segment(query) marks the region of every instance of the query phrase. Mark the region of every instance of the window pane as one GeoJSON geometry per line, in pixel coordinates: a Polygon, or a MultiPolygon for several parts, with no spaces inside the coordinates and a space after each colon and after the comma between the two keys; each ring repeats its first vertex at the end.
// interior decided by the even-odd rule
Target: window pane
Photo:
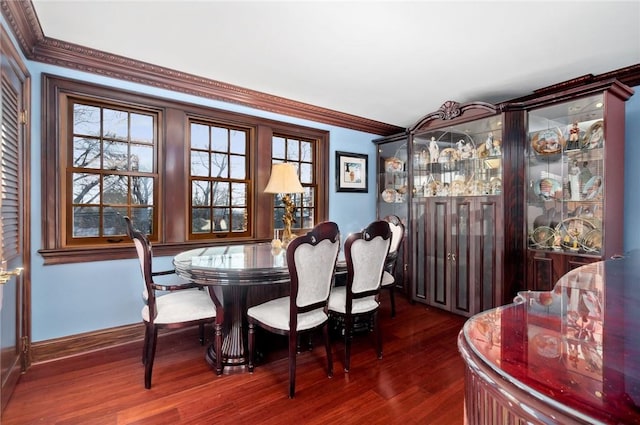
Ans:
{"type": "Polygon", "coordinates": [[[192,149],[196,149],[209,150],[209,127],[204,125],[192,123],[191,126],[190,143],[192,149]]]}
{"type": "Polygon", "coordinates": [[[230,204],[229,198],[230,192],[230,184],[227,182],[214,182],[213,203],[214,206],[229,206],[230,204]]]}
{"type": "Polygon", "coordinates": [[[131,217],[133,221],[136,225],[136,228],[146,234],[151,234],[153,229],[154,208],[131,208],[131,217]]]}
{"type": "Polygon", "coordinates": [[[128,144],[121,142],[105,142],[103,154],[103,169],[108,170],[128,170],[128,144]]]}
{"type": "Polygon", "coordinates": [[[237,130],[231,130],[230,135],[230,145],[229,152],[244,155],[246,151],[247,140],[247,136],[246,132],[237,130]]]}
{"type": "Polygon", "coordinates": [[[246,206],[246,197],[247,185],[243,183],[233,183],[231,186],[232,190],[231,201],[231,205],[236,206],[246,206]]]}
{"type": "Polygon", "coordinates": [[[103,111],[103,136],[106,137],[128,140],[128,113],[123,111],[109,109],[105,108],[103,111]]]}
{"type": "Polygon", "coordinates": [[[84,168],[99,169],[101,166],[101,144],[100,139],[74,137],[73,158],[73,167],[84,168]]]}
{"type": "Polygon", "coordinates": [[[211,156],[211,177],[226,178],[228,177],[228,155],[222,154],[213,153],[211,156]]]}
{"type": "Polygon", "coordinates": [[[138,205],[154,205],[154,179],[151,177],[145,177],[131,176],[131,204],[138,205]]]}
{"type": "Polygon", "coordinates": [[[96,204],[100,202],[100,178],[99,174],[73,173],[73,204],[96,204]]]}
{"type": "MultiPolygon", "coordinates": [[[[126,225],[122,217],[127,215],[127,208],[110,208],[107,210],[105,210],[103,218],[103,235],[107,236],[120,235],[126,235],[126,225]]],[[[136,225],[137,228],[137,222],[136,225]]]]}
{"type": "Polygon", "coordinates": [[[130,166],[131,171],[149,172],[153,172],[154,170],[153,164],[154,160],[154,150],[153,146],[139,145],[131,144],[131,160],[130,166]]]}
{"type": "Polygon", "coordinates": [[[229,232],[229,216],[230,216],[228,208],[214,208],[214,231],[219,232],[229,232]]]}
{"type": "MultiPolygon", "coordinates": [[[[272,158],[277,159],[284,160],[286,157],[285,143],[285,139],[281,137],[274,136],[272,139],[272,158]]],[[[278,161],[281,162],[283,161],[278,161]]]]}
{"type": "Polygon", "coordinates": [[[119,175],[105,175],[103,185],[103,203],[108,204],[127,204],[128,198],[128,177],[119,175]]]}
{"type": "Polygon", "coordinates": [[[99,136],[101,135],[100,126],[100,107],[78,104],[74,104],[73,129],[73,133],[82,135],[99,136]]]}
{"type": "Polygon", "coordinates": [[[213,127],[211,129],[212,137],[211,150],[221,152],[228,152],[228,140],[229,130],[225,128],[213,127]]]}
{"type": "Polygon", "coordinates": [[[308,163],[301,163],[299,168],[300,172],[300,180],[302,184],[306,184],[305,183],[309,184],[313,183],[312,165],[308,163]]]}
{"type": "Polygon", "coordinates": [[[95,237],[99,236],[99,225],[100,221],[99,214],[99,207],[75,207],[73,210],[73,237],[95,237]]]}
{"type": "Polygon", "coordinates": [[[299,144],[297,140],[288,139],[287,148],[287,159],[291,161],[299,161],[300,157],[299,146],[299,144]]]}
{"type": "Polygon", "coordinates": [[[246,162],[244,156],[230,155],[231,166],[230,167],[230,178],[235,179],[246,179],[246,162]]]}
{"type": "Polygon", "coordinates": [[[211,231],[211,210],[207,208],[192,208],[192,233],[207,233],[211,231]]]}
{"type": "Polygon", "coordinates": [[[210,183],[207,181],[199,181],[197,180],[192,182],[192,197],[191,202],[193,206],[210,206],[210,192],[211,194],[210,183]]]}
{"type": "Polygon", "coordinates": [[[130,114],[131,126],[131,141],[154,143],[154,128],[153,117],[149,115],[145,115],[133,113],[130,114]]]}
{"type": "Polygon", "coordinates": [[[303,208],[302,211],[302,227],[307,229],[309,228],[313,228],[315,224],[314,213],[315,210],[312,208],[303,208]]]}
{"type": "Polygon", "coordinates": [[[194,176],[209,177],[209,154],[206,152],[195,151],[191,151],[191,175],[194,176]]]}
{"type": "Polygon", "coordinates": [[[232,231],[237,232],[243,232],[247,230],[247,210],[244,208],[232,208],[232,231]]]}
{"type": "Polygon", "coordinates": [[[300,144],[300,160],[302,161],[309,162],[313,162],[313,144],[310,142],[305,141],[301,141],[300,144]]]}

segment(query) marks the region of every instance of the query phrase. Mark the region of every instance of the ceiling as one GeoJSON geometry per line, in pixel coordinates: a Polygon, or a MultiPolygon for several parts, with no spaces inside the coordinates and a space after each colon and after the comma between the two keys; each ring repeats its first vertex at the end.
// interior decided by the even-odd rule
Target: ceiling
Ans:
{"type": "Polygon", "coordinates": [[[481,101],[495,103],[527,95],[533,90],[587,74],[597,75],[640,63],[640,1],[517,1],[292,1],[204,1],[168,0],[160,1],[32,0],[45,36],[237,86],[397,126],[407,127],[448,100],[460,102],[481,101]]]}

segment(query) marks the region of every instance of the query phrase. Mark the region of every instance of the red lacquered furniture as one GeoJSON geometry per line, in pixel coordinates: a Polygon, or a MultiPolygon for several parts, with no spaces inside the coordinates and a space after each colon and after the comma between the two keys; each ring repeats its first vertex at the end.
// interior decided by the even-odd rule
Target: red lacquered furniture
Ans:
{"type": "Polygon", "coordinates": [[[521,292],[512,304],[483,312],[469,319],[459,335],[458,346],[466,364],[465,389],[466,422],[471,425],[480,424],[542,423],[549,424],[640,424],[640,251],[635,251],[624,258],[589,264],[573,270],[562,277],[551,292],[521,292]]]}

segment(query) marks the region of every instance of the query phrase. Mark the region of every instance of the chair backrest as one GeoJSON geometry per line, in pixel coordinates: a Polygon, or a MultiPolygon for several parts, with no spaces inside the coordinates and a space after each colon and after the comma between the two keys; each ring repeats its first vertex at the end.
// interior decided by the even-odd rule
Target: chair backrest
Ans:
{"type": "Polygon", "coordinates": [[[155,317],[155,293],[153,289],[152,266],[152,259],[153,257],[151,244],[146,235],[135,229],[129,217],[125,216],[124,219],[127,225],[127,235],[133,240],[138,256],[142,277],[144,282],[143,297],[154,311],[150,311],[150,317],[155,317]]]}
{"type": "Polygon", "coordinates": [[[389,215],[383,219],[388,222],[392,233],[392,237],[389,252],[393,254],[397,254],[401,244],[404,237],[404,226],[398,216],[394,215],[389,215]]]}
{"type": "Polygon", "coordinates": [[[340,247],[340,234],[337,224],[332,222],[318,223],[307,235],[297,237],[290,242],[287,248],[287,263],[291,280],[291,326],[298,321],[294,318],[297,314],[321,308],[326,308],[334,276],[336,263],[340,247]]]}
{"type": "Polygon", "coordinates": [[[377,294],[379,290],[383,272],[390,247],[392,235],[390,226],[387,221],[380,220],[373,222],[360,232],[351,234],[345,242],[345,257],[347,265],[347,303],[349,306],[351,298],[360,298],[377,294]]]}

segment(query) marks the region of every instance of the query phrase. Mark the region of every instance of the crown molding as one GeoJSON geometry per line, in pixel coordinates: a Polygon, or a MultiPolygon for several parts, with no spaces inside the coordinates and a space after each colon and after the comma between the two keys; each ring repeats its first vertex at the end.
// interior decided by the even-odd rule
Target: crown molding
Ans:
{"type": "Polygon", "coordinates": [[[40,62],[168,90],[231,103],[280,114],[383,136],[394,134],[405,130],[401,127],[389,124],[260,92],[182,72],[129,58],[46,37],[43,32],[31,1],[27,0],[14,1],[2,0],[0,4],[1,10],[12,30],[24,55],[30,60],[40,62]]]}

